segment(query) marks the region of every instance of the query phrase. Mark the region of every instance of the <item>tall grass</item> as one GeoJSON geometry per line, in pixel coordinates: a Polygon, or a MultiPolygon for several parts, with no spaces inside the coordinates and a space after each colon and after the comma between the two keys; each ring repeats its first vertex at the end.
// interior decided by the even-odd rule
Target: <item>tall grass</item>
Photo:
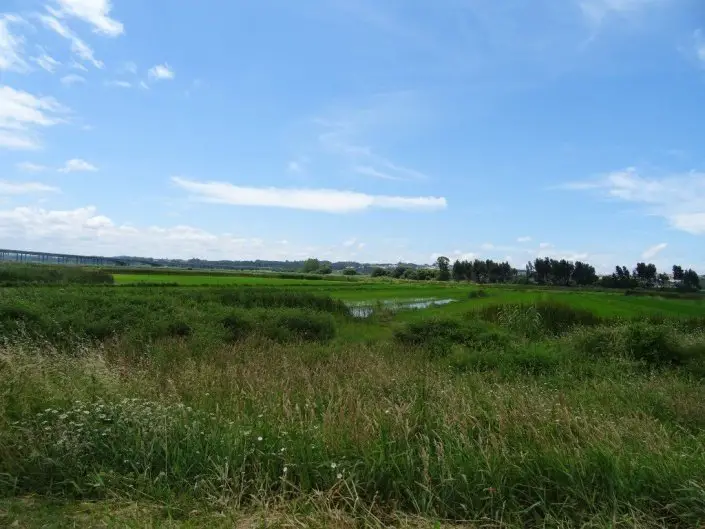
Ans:
{"type": "Polygon", "coordinates": [[[160,287],[106,288],[69,287],[61,289],[26,288],[6,291],[0,301],[0,335],[11,337],[19,333],[41,337],[55,345],[71,349],[76,337],[102,341],[116,339],[131,343],[134,349],[163,338],[176,337],[189,341],[195,352],[208,342],[224,344],[253,335],[263,336],[279,340],[329,340],[335,336],[337,329],[336,318],[345,320],[349,313],[345,305],[326,296],[293,291],[246,287],[234,288],[223,287],[206,289],[192,288],[165,289],[160,287]]]}
{"type": "Polygon", "coordinates": [[[171,514],[242,512],[261,504],[324,505],[360,526],[400,519],[398,513],[431,521],[471,521],[478,527],[697,527],[705,523],[705,338],[702,328],[671,319],[609,320],[547,304],[494,307],[450,317],[433,310],[425,318],[400,324],[393,315],[357,323],[338,302],[297,292],[222,288],[72,288],[21,288],[4,291],[0,316],[0,498],[24,498],[28,495],[65,501],[146,501],[167,506],[171,514]],[[371,332],[369,341],[342,339],[361,332],[371,332]]]}
{"type": "Polygon", "coordinates": [[[562,523],[574,525],[644,516],[671,527],[693,527],[705,521],[703,433],[696,427],[703,418],[704,387],[673,375],[622,374],[617,367],[606,365],[612,376],[584,382],[544,376],[491,381],[487,374],[450,375],[444,366],[394,348],[355,346],[341,349],[241,342],[232,350],[212,351],[208,361],[194,361],[174,369],[108,360],[121,358],[120,350],[86,350],[76,357],[54,356],[21,344],[2,349],[0,371],[8,389],[0,396],[0,492],[7,497],[30,493],[77,499],[144,498],[195,508],[245,507],[257,499],[312,498],[324,493],[338,509],[349,510],[402,511],[438,519],[497,521],[517,527],[562,523]],[[683,425],[692,425],[686,436],[683,425]]]}
{"type": "Polygon", "coordinates": [[[103,270],[66,266],[3,264],[0,267],[0,287],[23,285],[59,285],[82,284],[113,284],[113,276],[103,270]]]}

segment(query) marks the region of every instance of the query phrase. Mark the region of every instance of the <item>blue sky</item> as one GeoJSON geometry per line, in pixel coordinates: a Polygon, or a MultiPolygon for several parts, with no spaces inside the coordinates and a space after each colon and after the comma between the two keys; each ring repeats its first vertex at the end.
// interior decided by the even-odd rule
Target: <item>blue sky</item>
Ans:
{"type": "Polygon", "coordinates": [[[507,259],[517,266],[542,255],[588,260],[602,270],[647,259],[664,268],[676,262],[705,272],[705,4],[700,0],[437,0],[176,1],[165,0],[4,0],[0,9],[0,247],[97,254],[244,259],[296,259],[311,256],[336,260],[429,262],[437,255],[507,259]]]}

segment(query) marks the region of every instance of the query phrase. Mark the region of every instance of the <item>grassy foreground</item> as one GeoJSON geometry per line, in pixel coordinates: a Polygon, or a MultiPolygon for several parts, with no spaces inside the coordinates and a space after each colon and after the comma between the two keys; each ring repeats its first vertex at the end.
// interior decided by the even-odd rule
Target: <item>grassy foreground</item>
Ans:
{"type": "Polygon", "coordinates": [[[699,527],[705,520],[705,338],[700,320],[654,310],[652,320],[636,309],[630,318],[615,318],[547,300],[494,304],[479,298],[433,310],[379,315],[368,321],[354,321],[336,301],[299,292],[130,287],[56,289],[31,287],[4,292],[0,360],[0,526],[219,527],[699,527]],[[120,323],[103,336],[91,334],[91,317],[102,306],[103,321],[120,323]],[[230,315],[248,319],[257,331],[233,334],[227,324],[230,315]],[[294,322],[287,332],[269,334],[268,321],[294,322]],[[298,331],[308,318],[327,329],[321,334],[298,331]],[[169,319],[188,325],[168,327],[169,319]]]}

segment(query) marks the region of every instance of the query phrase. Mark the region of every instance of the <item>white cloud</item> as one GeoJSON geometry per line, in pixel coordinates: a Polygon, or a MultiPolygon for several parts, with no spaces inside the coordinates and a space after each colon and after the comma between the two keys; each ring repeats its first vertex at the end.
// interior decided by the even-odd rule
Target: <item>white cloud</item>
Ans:
{"type": "Polygon", "coordinates": [[[37,57],[30,59],[43,69],[50,73],[54,73],[57,67],[61,65],[61,63],[45,52],[43,50],[41,55],[37,57]]]}
{"type": "Polygon", "coordinates": [[[204,202],[246,206],[278,207],[335,213],[346,213],[374,208],[412,210],[437,210],[446,208],[446,199],[442,197],[410,197],[371,195],[357,192],[326,189],[292,189],[268,187],[245,187],[223,182],[200,182],[173,176],[172,181],[178,186],[192,193],[193,197],[204,202]]]}
{"type": "Polygon", "coordinates": [[[72,60],[70,64],[70,67],[81,71],[88,71],[88,69],[82,64],[74,60],[72,60]]]}
{"type": "Polygon", "coordinates": [[[287,163],[287,171],[292,173],[296,173],[299,174],[304,172],[304,168],[302,163],[301,162],[292,160],[287,163]]]}
{"type": "Polygon", "coordinates": [[[397,163],[378,153],[377,149],[367,143],[374,138],[391,136],[412,126],[417,126],[417,115],[423,112],[416,110],[423,107],[412,92],[403,91],[395,93],[378,94],[362,105],[340,106],[313,121],[321,128],[317,135],[318,145],[326,154],[334,156],[350,171],[380,179],[393,180],[424,180],[429,177],[421,172],[397,163]]]}
{"type": "Polygon", "coordinates": [[[495,245],[491,243],[484,243],[481,245],[481,249],[486,250],[490,250],[495,249],[495,245]]]}
{"type": "Polygon", "coordinates": [[[40,147],[35,130],[36,128],[52,126],[63,121],[60,115],[66,112],[66,108],[61,105],[52,97],[37,97],[27,92],[0,85],[0,148],[21,149],[31,149],[40,147]]]}
{"type": "Polygon", "coordinates": [[[118,68],[117,73],[120,74],[137,74],[137,65],[135,62],[131,61],[126,61],[128,62],[124,62],[120,68],[118,68]]]}
{"type": "Polygon", "coordinates": [[[27,63],[22,57],[22,53],[24,42],[22,37],[14,35],[10,29],[10,25],[23,22],[23,19],[15,15],[2,15],[0,18],[0,71],[4,70],[27,71],[27,63]]]}
{"type": "Polygon", "coordinates": [[[542,242],[539,244],[539,248],[542,249],[547,249],[553,247],[553,244],[546,242],[542,242]]]}
{"type": "Polygon", "coordinates": [[[357,238],[353,237],[353,238],[347,240],[343,242],[343,246],[346,247],[350,247],[354,246],[357,242],[357,238]]]}
{"type": "Polygon", "coordinates": [[[443,256],[448,257],[452,261],[458,260],[461,261],[472,261],[477,258],[478,258],[478,254],[471,252],[464,252],[460,250],[456,250],[452,252],[440,253],[436,252],[431,254],[429,258],[429,263],[435,263],[439,257],[443,256]]]}
{"type": "Polygon", "coordinates": [[[92,64],[97,68],[102,69],[104,66],[103,62],[95,58],[93,50],[71,30],[65,25],[60,22],[55,16],[45,15],[40,15],[39,19],[45,26],[71,42],[71,51],[79,58],[84,61],[92,64]]]}
{"type": "Polygon", "coordinates": [[[703,34],[702,30],[696,30],[694,34],[694,49],[696,57],[700,61],[703,66],[705,66],[705,37],[703,34]]]}
{"type": "Polygon", "coordinates": [[[651,259],[664,250],[668,245],[667,243],[660,243],[649,248],[642,253],[642,259],[651,259]]]}
{"type": "Polygon", "coordinates": [[[582,13],[588,21],[594,24],[598,24],[602,22],[610,15],[627,16],[633,15],[648,7],[666,2],[668,0],[580,0],[579,6],[582,13]]]}
{"type": "Polygon", "coordinates": [[[381,179],[390,180],[401,180],[404,178],[387,173],[378,170],[372,167],[368,166],[355,166],[353,170],[359,174],[370,176],[381,179]]]}
{"type": "Polygon", "coordinates": [[[45,171],[49,169],[47,166],[30,162],[21,162],[14,165],[19,170],[25,172],[33,172],[31,173],[41,172],[45,171]]]}
{"type": "Polygon", "coordinates": [[[59,15],[64,16],[77,17],[93,26],[95,32],[111,37],[115,37],[123,33],[124,29],[123,24],[109,16],[112,6],[110,0],[56,0],[59,7],[59,15]]]}
{"type": "Polygon", "coordinates": [[[522,243],[532,242],[532,237],[528,236],[517,237],[517,242],[522,243]]]}
{"type": "Polygon", "coordinates": [[[617,200],[644,204],[647,208],[646,213],[663,217],[675,228],[696,235],[705,234],[705,173],[696,172],[674,175],[663,178],[643,178],[634,167],[610,173],[599,179],[586,182],[570,183],[563,187],[568,189],[594,191],[601,193],[607,197],[617,200]]]}
{"type": "Polygon", "coordinates": [[[110,81],[106,81],[105,84],[106,86],[124,88],[130,88],[132,87],[132,83],[126,81],[118,80],[114,80],[110,81]]]}
{"type": "Polygon", "coordinates": [[[70,86],[76,84],[85,82],[85,78],[79,75],[75,74],[70,74],[61,78],[60,82],[66,86],[70,86]]]}
{"type": "Polygon", "coordinates": [[[58,171],[63,173],[78,172],[94,172],[98,170],[95,166],[84,160],[80,159],[69,159],[62,168],[58,169],[58,171]]]}
{"type": "Polygon", "coordinates": [[[4,148],[14,150],[30,150],[39,148],[38,142],[35,138],[22,134],[14,133],[0,129],[0,149],[4,148]]]}
{"type": "Polygon", "coordinates": [[[35,182],[22,182],[24,183],[11,182],[0,180],[0,196],[9,195],[17,195],[37,193],[58,192],[58,188],[35,182]]]}
{"type": "Polygon", "coordinates": [[[164,80],[172,80],[175,76],[174,72],[167,63],[157,65],[149,69],[148,74],[149,79],[153,81],[164,80]]]}
{"type": "Polygon", "coordinates": [[[53,252],[111,256],[122,255],[135,255],[152,257],[230,259],[236,257],[242,259],[268,259],[305,258],[304,252],[299,252],[283,241],[265,243],[262,239],[254,237],[243,237],[228,233],[215,234],[187,225],[180,225],[168,227],[118,224],[92,206],[70,210],[50,210],[34,207],[21,207],[0,211],[0,238],[9,246],[22,246],[32,241],[32,246],[53,252]]]}

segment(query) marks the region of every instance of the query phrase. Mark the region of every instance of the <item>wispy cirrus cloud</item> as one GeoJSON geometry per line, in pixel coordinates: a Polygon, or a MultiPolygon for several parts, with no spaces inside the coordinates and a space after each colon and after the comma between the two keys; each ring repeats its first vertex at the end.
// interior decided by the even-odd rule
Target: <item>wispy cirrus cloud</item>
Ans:
{"type": "Polygon", "coordinates": [[[672,175],[660,178],[642,176],[636,168],[631,167],[626,169],[612,172],[600,178],[581,182],[574,182],[563,185],[565,189],[592,192],[605,197],[620,201],[644,204],[646,214],[664,217],[673,228],[696,235],[705,234],[705,173],[699,172],[672,175]]]}
{"type": "Polygon", "coordinates": [[[12,182],[4,180],[0,180],[0,196],[7,195],[17,195],[41,193],[48,193],[59,192],[58,188],[37,182],[12,182]]]}
{"type": "Polygon", "coordinates": [[[46,171],[50,169],[48,166],[34,163],[32,162],[21,162],[14,165],[17,169],[23,172],[34,173],[46,171]]]}
{"type": "Polygon", "coordinates": [[[579,0],[578,5],[582,13],[589,22],[596,24],[603,22],[609,15],[625,16],[629,16],[637,14],[647,8],[661,4],[668,3],[668,0],[579,0]]]}
{"type": "Polygon", "coordinates": [[[56,171],[60,173],[83,172],[94,172],[98,170],[98,168],[85,160],[74,158],[66,161],[63,166],[58,168],[31,162],[22,162],[15,165],[17,169],[24,172],[33,173],[48,171],[56,171]]]}
{"type": "Polygon", "coordinates": [[[11,26],[24,23],[24,19],[16,15],[5,14],[0,16],[0,70],[25,71],[29,68],[23,56],[24,38],[14,33],[11,26]]]}
{"type": "Polygon", "coordinates": [[[94,32],[110,37],[115,37],[121,35],[124,31],[124,25],[119,21],[109,16],[112,9],[112,4],[110,0],[56,0],[57,9],[52,10],[54,14],[59,17],[74,17],[80,19],[92,26],[94,32]]]}
{"type": "Polygon", "coordinates": [[[384,172],[374,168],[375,167],[359,165],[354,167],[353,170],[358,174],[369,176],[385,180],[403,180],[402,176],[395,175],[388,172],[384,172]]]}
{"type": "Polygon", "coordinates": [[[71,86],[76,84],[85,83],[86,79],[80,75],[74,74],[70,74],[63,76],[60,80],[61,83],[66,86],[71,86]]]}
{"type": "Polygon", "coordinates": [[[286,188],[238,186],[224,182],[202,182],[174,176],[171,181],[177,186],[189,192],[194,199],[205,202],[243,206],[252,206],[284,208],[334,213],[348,213],[374,209],[389,209],[419,211],[432,211],[446,208],[447,204],[445,197],[416,197],[373,195],[358,192],[327,189],[292,189],[286,188]]]}
{"type": "Polygon", "coordinates": [[[56,71],[57,67],[61,65],[61,63],[53,57],[46,52],[45,50],[41,49],[41,54],[36,57],[32,57],[32,61],[38,65],[41,68],[50,73],[54,73],[56,71]]]}
{"type": "Polygon", "coordinates": [[[93,49],[84,41],[73,32],[68,26],[61,22],[57,16],[51,16],[57,14],[55,10],[52,10],[50,15],[44,14],[39,15],[39,19],[45,27],[53,31],[70,42],[72,52],[77,57],[83,61],[91,64],[98,69],[104,68],[104,63],[96,58],[93,49]]]}
{"type": "Polygon", "coordinates": [[[703,67],[705,67],[705,35],[701,29],[695,31],[693,36],[694,42],[694,50],[695,56],[703,67]]]}
{"type": "Polygon", "coordinates": [[[111,87],[126,88],[130,88],[133,86],[131,82],[120,80],[112,80],[104,82],[105,86],[111,87]]]}
{"type": "Polygon", "coordinates": [[[318,128],[317,137],[317,147],[321,154],[335,160],[346,170],[353,173],[385,180],[424,180],[429,177],[422,172],[407,166],[379,153],[383,149],[379,144],[386,138],[405,133],[417,123],[419,114],[423,114],[423,105],[413,92],[402,91],[375,95],[362,102],[338,105],[312,120],[318,128]]]}
{"type": "Polygon", "coordinates": [[[69,110],[52,97],[37,97],[30,93],[7,86],[0,85],[0,148],[17,149],[37,149],[41,144],[37,130],[55,125],[64,121],[64,116],[69,110]]]}
{"type": "Polygon", "coordinates": [[[349,168],[356,173],[388,180],[426,179],[428,177],[419,171],[400,165],[377,153],[372,147],[356,142],[349,123],[327,123],[322,121],[320,122],[327,130],[319,135],[319,141],[324,150],[345,160],[349,168]]]}
{"type": "Polygon", "coordinates": [[[660,253],[667,248],[668,244],[666,243],[661,243],[650,247],[642,253],[642,259],[651,259],[655,257],[660,253]]]}

